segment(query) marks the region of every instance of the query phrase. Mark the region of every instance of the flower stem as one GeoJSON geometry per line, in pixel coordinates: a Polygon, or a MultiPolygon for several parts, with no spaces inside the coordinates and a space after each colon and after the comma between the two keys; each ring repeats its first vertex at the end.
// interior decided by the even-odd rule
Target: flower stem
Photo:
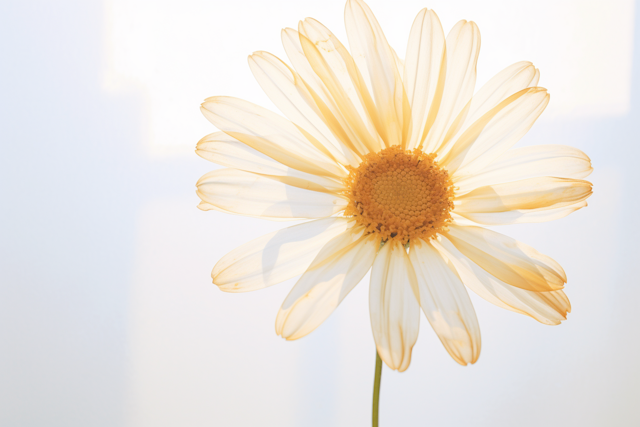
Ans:
{"type": "Polygon", "coordinates": [[[376,349],[376,363],[375,368],[374,389],[373,393],[372,414],[372,427],[378,427],[378,420],[379,398],[381,381],[382,365],[382,361],[376,349]]]}

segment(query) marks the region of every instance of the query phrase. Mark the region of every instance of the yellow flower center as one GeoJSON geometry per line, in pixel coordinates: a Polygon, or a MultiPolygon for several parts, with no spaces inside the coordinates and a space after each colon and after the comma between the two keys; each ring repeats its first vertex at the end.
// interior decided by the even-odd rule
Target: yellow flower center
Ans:
{"type": "Polygon", "coordinates": [[[453,185],[446,170],[440,167],[435,160],[435,154],[427,154],[418,149],[411,151],[402,150],[400,146],[393,146],[379,152],[367,154],[358,168],[349,167],[349,174],[345,181],[349,203],[345,211],[345,216],[353,217],[359,224],[365,226],[368,233],[378,233],[384,242],[390,239],[397,240],[405,244],[415,238],[429,239],[434,237],[436,233],[445,230],[451,219],[450,212],[453,208],[453,185]]]}

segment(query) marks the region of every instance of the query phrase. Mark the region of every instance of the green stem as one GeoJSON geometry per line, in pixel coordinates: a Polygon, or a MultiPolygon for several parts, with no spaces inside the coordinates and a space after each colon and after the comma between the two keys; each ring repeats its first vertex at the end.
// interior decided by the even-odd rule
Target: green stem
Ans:
{"type": "Polygon", "coordinates": [[[376,363],[375,370],[374,387],[372,409],[372,427],[378,427],[378,420],[379,398],[381,381],[382,365],[382,361],[379,355],[376,350],[376,363]]]}

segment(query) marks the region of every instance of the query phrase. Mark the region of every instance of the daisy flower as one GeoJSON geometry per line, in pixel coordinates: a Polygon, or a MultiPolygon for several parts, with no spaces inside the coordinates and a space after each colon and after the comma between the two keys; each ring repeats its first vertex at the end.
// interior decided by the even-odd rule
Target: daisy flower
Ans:
{"type": "Polygon", "coordinates": [[[558,325],[571,309],[563,288],[567,279],[561,265],[528,245],[484,227],[559,219],[585,206],[592,185],[583,179],[592,171],[590,160],[582,151],[567,146],[543,145],[511,149],[535,122],[549,102],[549,93],[537,84],[541,73],[529,62],[516,62],[493,77],[474,94],[480,34],[475,22],[459,21],[446,36],[435,12],[423,8],[414,20],[403,61],[388,43],[373,13],[362,0],[347,0],[345,18],[349,50],[322,23],[310,18],[282,31],[282,41],[291,66],[266,51],[251,54],[248,64],[260,85],[285,117],[238,98],[219,96],[206,99],[200,110],[220,131],[204,137],[196,146],[199,156],[228,168],[213,170],[196,183],[201,209],[276,220],[308,220],[241,245],[220,260],[212,271],[213,282],[226,293],[258,290],[300,275],[276,316],[276,333],[291,341],[303,337],[319,326],[370,270],[369,302],[371,326],[379,357],[392,369],[402,371],[409,367],[422,311],[451,357],[463,366],[479,358],[481,345],[480,328],[466,288],[497,306],[532,317],[543,324],[558,325]]]}

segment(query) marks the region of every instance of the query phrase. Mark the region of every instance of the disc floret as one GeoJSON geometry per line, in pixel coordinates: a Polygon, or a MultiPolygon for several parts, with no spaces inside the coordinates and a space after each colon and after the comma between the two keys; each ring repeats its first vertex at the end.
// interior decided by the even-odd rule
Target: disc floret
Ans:
{"type": "Polygon", "coordinates": [[[404,150],[399,146],[393,146],[376,153],[367,153],[358,167],[349,167],[349,174],[345,181],[349,203],[345,211],[345,216],[353,217],[358,223],[366,228],[366,233],[378,233],[383,241],[391,239],[407,244],[411,239],[419,238],[426,239],[432,238],[439,232],[444,231],[452,219],[450,213],[453,208],[454,187],[447,171],[439,166],[435,159],[436,155],[424,153],[419,148],[412,151],[404,150]]]}

